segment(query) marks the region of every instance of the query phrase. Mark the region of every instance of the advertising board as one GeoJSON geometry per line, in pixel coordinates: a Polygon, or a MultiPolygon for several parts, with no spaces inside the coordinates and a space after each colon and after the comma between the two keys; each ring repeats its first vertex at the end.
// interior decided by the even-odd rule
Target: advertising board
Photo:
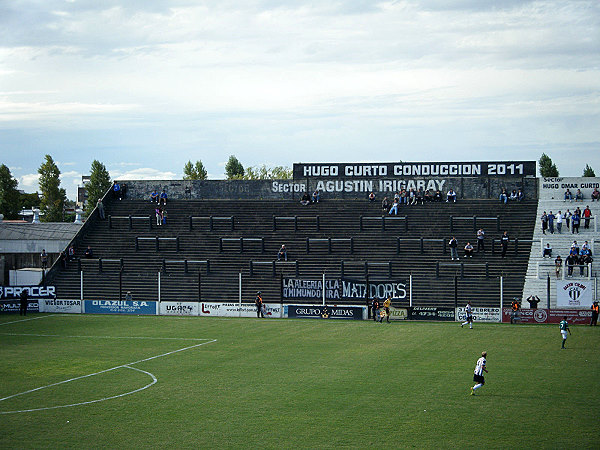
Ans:
{"type": "Polygon", "coordinates": [[[409,317],[409,312],[408,308],[396,307],[390,306],[390,320],[398,321],[399,320],[407,320],[409,317]]]}
{"type": "Polygon", "coordinates": [[[557,307],[570,308],[590,308],[593,302],[593,286],[591,281],[577,280],[556,280],[557,303],[557,307]]]}
{"type": "MultiPolygon", "coordinates": [[[[201,302],[199,308],[198,315],[206,317],[257,317],[256,306],[252,303],[244,303],[240,304],[236,303],[201,302]]],[[[264,317],[279,318],[283,317],[283,311],[280,304],[265,304],[264,317]]]]}
{"type": "Polygon", "coordinates": [[[366,317],[366,307],[353,306],[307,305],[286,305],[284,308],[284,313],[286,317],[291,318],[331,319],[362,320],[366,317]]]}
{"type": "Polygon", "coordinates": [[[82,300],[58,299],[40,299],[40,312],[51,313],[82,313],[82,300]]]}
{"type": "Polygon", "coordinates": [[[23,285],[25,286],[8,286],[0,287],[0,300],[9,299],[19,299],[20,295],[23,290],[27,290],[28,294],[29,300],[43,298],[55,298],[55,287],[53,286],[23,285]]]}
{"type": "MultiPolygon", "coordinates": [[[[18,313],[20,309],[20,300],[0,300],[0,313],[18,313]]],[[[27,312],[33,313],[34,312],[39,312],[39,300],[30,300],[28,303],[27,312]]]]}
{"type": "Polygon", "coordinates": [[[160,302],[159,307],[159,314],[162,315],[187,316],[198,316],[199,307],[197,302],[160,302]]]}
{"type": "MultiPolygon", "coordinates": [[[[522,309],[519,311],[520,317],[519,323],[547,323],[558,324],[566,316],[569,324],[589,324],[591,317],[591,310],[561,309],[522,309]]],[[[502,322],[510,322],[511,308],[503,308],[502,313],[502,322]]]]}
{"type": "Polygon", "coordinates": [[[413,307],[409,309],[409,320],[420,320],[443,321],[455,321],[455,312],[454,308],[446,307],[413,307]]]}
{"type": "Polygon", "coordinates": [[[114,314],[157,315],[157,301],[129,301],[107,300],[84,300],[84,313],[103,314],[114,314]]]}
{"type": "MultiPolygon", "coordinates": [[[[502,318],[502,310],[498,307],[473,307],[472,310],[473,316],[473,320],[477,322],[501,322],[502,318]]],[[[466,320],[466,315],[464,307],[457,307],[456,310],[456,320],[461,322],[466,320]]]]}

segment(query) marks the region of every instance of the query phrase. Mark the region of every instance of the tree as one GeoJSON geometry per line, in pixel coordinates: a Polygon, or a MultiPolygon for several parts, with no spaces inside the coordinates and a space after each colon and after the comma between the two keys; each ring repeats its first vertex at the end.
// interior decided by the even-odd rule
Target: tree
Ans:
{"type": "Polygon", "coordinates": [[[583,172],[583,177],[594,177],[596,176],[594,171],[587,163],[586,166],[583,172]]]}
{"type": "Polygon", "coordinates": [[[235,156],[231,155],[225,167],[227,177],[229,180],[236,179],[242,179],[245,171],[243,166],[235,156]]]}
{"type": "Polygon", "coordinates": [[[20,204],[22,209],[31,209],[35,207],[40,207],[40,197],[37,191],[34,193],[20,193],[20,204]]]}
{"type": "Polygon", "coordinates": [[[91,165],[90,179],[86,186],[86,190],[88,195],[86,207],[86,213],[89,215],[95,207],[97,202],[107,191],[111,186],[111,182],[109,173],[106,168],[101,162],[94,160],[91,165]]]}
{"type": "Polygon", "coordinates": [[[262,166],[253,167],[251,166],[247,168],[245,173],[242,179],[249,180],[262,180],[285,179],[292,179],[292,170],[288,167],[281,166],[277,166],[270,168],[263,164],[262,166]]]}
{"type": "Polygon", "coordinates": [[[12,175],[9,168],[3,164],[0,167],[0,213],[3,214],[5,219],[17,219],[20,211],[20,194],[17,189],[18,182],[12,175]]]}
{"type": "Polygon", "coordinates": [[[193,165],[190,160],[184,165],[183,174],[184,174],[183,179],[186,180],[207,180],[208,176],[207,172],[202,162],[199,160],[193,165]]]}
{"type": "Polygon", "coordinates": [[[539,161],[539,172],[542,177],[559,177],[559,172],[556,166],[552,161],[550,157],[543,153],[539,161]]]}
{"type": "Polygon", "coordinates": [[[60,187],[60,171],[50,155],[45,155],[45,162],[39,167],[38,172],[40,175],[39,180],[39,184],[42,195],[40,206],[41,214],[42,212],[41,220],[45,222],[59,222],[63,220],[63,211],[66,198],[66,190],[60,187]]]}

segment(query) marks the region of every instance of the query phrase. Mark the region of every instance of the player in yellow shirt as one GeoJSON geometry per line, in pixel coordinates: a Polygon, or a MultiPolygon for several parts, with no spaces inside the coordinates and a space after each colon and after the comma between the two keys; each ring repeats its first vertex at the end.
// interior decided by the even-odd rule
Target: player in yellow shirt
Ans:
{"type": "Polygon", "coordinates": [[[390,323],[390,311],[391,301],[391,297],[388,297],[384,303],[384,309],[387,322],[388,323],[390,323]]]}

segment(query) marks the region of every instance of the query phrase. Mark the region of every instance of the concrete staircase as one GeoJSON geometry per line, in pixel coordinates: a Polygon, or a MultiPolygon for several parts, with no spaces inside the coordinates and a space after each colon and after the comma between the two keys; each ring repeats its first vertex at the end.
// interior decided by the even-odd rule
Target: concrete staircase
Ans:
{"type": "MultiPolygon", "coordinates": [[[[537,210],[537,220],[533,236],[533,242],[526,275],[523,297],[523,306],[527,306],[525,299],[531,295],[537,295],[541,300],[540,307],[547,307],[547,279],[550,275],[550,307],[556,307],[556,278],[554,260],[559,254],[564,262],[569,252],[572,243],[575,239],[580,247],[587,240],[592,249],[592,255],[594,259],[590,276],[597,276],[600,260],[596,251],[600,249],[600,235],[597,231],[596,219],[592,217],[589,229],[585,229],[583,219],[578,233],[572,234],[572,227],[567,228],[564,220],[562,226],[562,233],[558,233],[555,220],[553,235],[546,229],[546,234],[542,234],[541,223],[541,216],[545,210],[548,214],[552,211],[556,216],[560,210],[564,214],[568,208],[571,213],[578,207],[582,210],[586,207],[586,203],[557,200],[539,200],[537,210]],[[551,258],[542,258],[542,249],[549,242],[553,250],[551,258]]],[[[587,269],[581,278],[579,268],[574,268],[572,278],[577,279],[588,279],[587,269]]],[[[600,215],[600,208],[598,203],[589,203],[593,216],[600,215]]],[[[564,265],[559,277],[567,276],[564,265]]]]}

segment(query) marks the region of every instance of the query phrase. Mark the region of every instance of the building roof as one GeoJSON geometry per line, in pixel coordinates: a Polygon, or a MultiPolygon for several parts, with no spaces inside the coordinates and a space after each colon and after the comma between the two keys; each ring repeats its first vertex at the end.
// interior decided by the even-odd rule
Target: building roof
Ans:
{"type": "Polygon", "coordinates": [[[38,223],[34,224],[25,221],[21,222],[0,222],[0,240],[49,240],[70,241],[80,229],[83,224],[67,223],[38,223]]]}

